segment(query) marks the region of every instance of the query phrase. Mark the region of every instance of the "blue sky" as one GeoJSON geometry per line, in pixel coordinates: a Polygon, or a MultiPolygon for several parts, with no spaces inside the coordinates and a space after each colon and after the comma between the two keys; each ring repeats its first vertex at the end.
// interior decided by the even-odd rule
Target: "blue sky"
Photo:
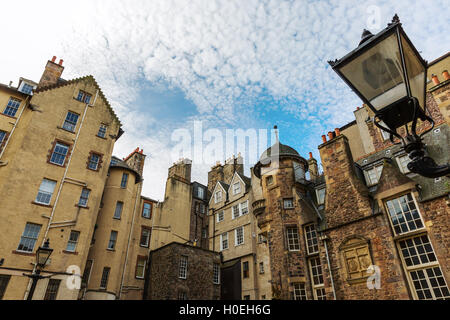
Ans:
{"type": "MultiPolygon", "coordinates": [[[[204,129],[269,129],[278,124],[282,142],[296,148],[304,158],[311,150],[318,159],[317,147],[321,141],[320,136],[353,120],[353,111],[362,103],[329,68],[327,60],[339,58],[357,46],[364,27],[376,33],[386,26],[394,14],[398,14],[405,30],[424,58],[430,61],[448,52],[450,36],[445,12],[450,4],[448,0],[418,1],[292,1],[270,0],[223,1],[207,0],[175,1],[169,0],[135,1],[93,0],[67,1],[42,0],[37,2],[25,0],[18,3],[9,1],[6,10],[12,13],[0,21],[0,30],[8,30],[2,36],[11,49],[0,52],[0,83],[16,82],[20,76],[38,80],[46,61],[54,55],[64,60],[65,70],[63,77],[67,79],[88,74],[94,75],[122,121],[126,132],[116,144],[114,153],[121,158],[139,146],[148,155],[144,175],[144,195],[162,200],[168,168],[173,162],[169,154],[174,145],[170,135],[177,129],[193,130],[193,121],[202,121],[204,129]]],[[[210,164],[193,163],[193,179],[205,184],[210,164]]],[[[246,163],[246,173],[253,163],[246,163]]]]}

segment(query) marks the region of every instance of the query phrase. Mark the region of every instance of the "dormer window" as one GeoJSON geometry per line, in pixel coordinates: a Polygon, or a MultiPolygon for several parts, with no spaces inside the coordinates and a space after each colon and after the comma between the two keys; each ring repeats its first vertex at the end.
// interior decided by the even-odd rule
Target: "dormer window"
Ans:
{"type": "Polygon", "coordinates": [[[233,184],[233,195],[236,195],[240,193],[241,191],[241,185],[238,181],[237,183],[233,184]]]}
{"type": "Polygon", "coordinates": [[[320,188],[322,189],[317,189],[316,191],[317,199],[317,203],[320,205],[324,204],[325,198],[326,188],[320,188]]]}
{"type": "Polygon", "coordinates": [[[215,200],[215,203],[218,203],[222,201],[222,190],[221,192],[220,190],[216,192],[214,196],[215,200]]]}
{"type": "Polygon", "coordinates": [[[381,175],[383,167],[384,166],[380,165],[364,171],[365,177],[366,177],[367,185],[370,186],[377,184],[381,175]]]}
{"type": "Polygon", "coordinates": [[[22,82],[22,83],[19,89],[20,92],[30,95],[32,94],[32,91],[34,88],[35,87],[25,82],[22,82]]]}
{"type": "Polygon", "coordinates": [[[399,167],[401,172],[405,174],[410,172],[410,171],[407,166],[410,161],[411,163],[411,160],[408,155],[403,155],[405,156],[398,157],[397,160],[399,167]]]}
{"type": "Polygon", "coordinates": [[[198,187],[197,190],[197,197],[201,199],[204,199],[204,189],[200,187],[198,187]]]}

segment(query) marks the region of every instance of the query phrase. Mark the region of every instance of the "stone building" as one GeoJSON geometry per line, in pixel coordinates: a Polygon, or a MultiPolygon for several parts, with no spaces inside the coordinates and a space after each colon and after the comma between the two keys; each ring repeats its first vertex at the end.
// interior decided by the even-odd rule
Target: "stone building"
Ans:
{"type": "Polygon", "coordinates": [[[210,235],[209,242],[211,250],[222,253],[223,257],[222,271],[223,275],[222,292],[222,299],[271,299],[271,293],[269,281],[266,271],[270,270],[266,253],[267,247],[261,238],[257,237],[259,233],[255,218],[251,211],[250,205],[253,200],[251,179],[243,175],[242,157],[238,156],[227,160],[223,166],[217,163],[208,174],[208,185],[212,193],[209,203],[209,230],[210,235]]]}
{"type": "Polygon", "coordinates": [[[152,216],[156,201],[141,196],[143,168],[145,156],[142,150],[137,149],[124,160],[111,156],[115,142],[123,133],[120,122],[94,78],[90,76],[69,80],[62,79],[63,61],[54,57],[46,65],[39,83],[21,77],[17,87],[0,84],[0,189],[2,193],[0,208],[0,299],[26,299],[32,282],[23,273],[31,274],[35,270],[36,250],[48,238],[53,252],[41,275],[50,277],[38,281],[33,299],[142,299],[151,232],[152,216]]]}
{"type": "Polygon", "coordinates": [[[156,208],[152,230],[151,249],[154,250],[173,242],[184,243],[188,243],[208,249],[208,221],[207,216],[209,193],[207,187],[197,182],[191,182],[191,160],[187,159],[182,159],[169,168],[168,177],[166,183],[164,201],[160,202],[156,208]]]}
{"type": "Polygon", "coordinates": [[[146,291],[144,298],[150,300],[218,300],[220,297],[220,268],[221,258],[219,253],[196,246],[173,242],[151,251],[150,255],[146,291]]]}
{"type": "MultiPolygon", "coordinates": [[[[277,143],[266,151],[254,168],[256,181],[251,184],[262,186],[262,193],[255,197],[252,206],[262,232],[268,236],[273,298],[285,299],[450,299],[448,283],[450,275],[448,248],[449,244],[449,177],[430,179],[409,172],[407,164],[410,160],[397,144],[392,143],[387,135],[373,125],[371,112],[365,105],[355,111],[355,121],[328,133],[328,138],[322,135],[323,143],[319,147],[324,174],[318,176],[317,163],[310,154],[310,159],[306,160],[290,147],[277,143]],[[309,169],[311,179],[305,179],[305,173],[309,169]]],[[[423,133],[429,155],[439,163],[449,163],[449,127],[448,120],[450,79],[447,72],[450,59],[448,54],[431,63],[429,71],[442,73],[442,80],[430,73],[427,91],[427,110],[435,122],[432,131],[429,123],[418,123],[418,133],[423,133]]]]}

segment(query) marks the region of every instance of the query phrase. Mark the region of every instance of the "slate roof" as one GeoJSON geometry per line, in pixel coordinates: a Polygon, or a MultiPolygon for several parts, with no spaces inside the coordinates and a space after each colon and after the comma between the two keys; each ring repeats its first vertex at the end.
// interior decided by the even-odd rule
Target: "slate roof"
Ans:
{"type": "Polygon", "coordinates": [[[122,161],[120,158],[113,156],[111,161],[110,168],[121,168],[126,169],[130,171],[135,174],[136,178],[136,183],[140,182],[142,178],[140,174],[135,170],[127,165],[126,162],[122,161]],[[114,164],[113,162],[114,160],[114,164]]]}

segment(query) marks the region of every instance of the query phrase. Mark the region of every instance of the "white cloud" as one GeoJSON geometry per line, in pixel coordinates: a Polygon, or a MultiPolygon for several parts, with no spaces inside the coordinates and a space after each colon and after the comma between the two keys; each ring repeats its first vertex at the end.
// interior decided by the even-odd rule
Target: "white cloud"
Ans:
{"type": "Polygon", "coordinates": [[[150,155],[146,167],[145,193],[161,198],[168,160],[162,155],[170,150],[170,131],[183,125],[187,119],[180,113],[180,121],[162,126],[158,121],[158,115],[145,113],[135,103],[141,92],[143,79],[154,84],[163,83],[181,90],[195,105],[200,115],[196,119],[205,119],[210,126],[231,126],[244,123],[255,123],[258,115],[272,108],[300,123],[305,145],[313,151],[320,142],[320,135],[353,119],[353,111],[360,102],[327,65],[327,60],[341,57],[357,45],[362,29],[366,27],[368,6],[373,5],[380,7],[380,26],[384,27],[394,13],[398,13],[408,34],[426,59],[431,60],[447,52],[450,38],[447,22],[441,14],[448,5],[446,0],[411,3],[407,1],[372,1],[365,4],[358,1],[293,1],[271,0],[222,1],[204,0],[180,1],[168,0],[140,1],[85,0],[64,3],[64,11],[60,1],[25,1],[4,3],[4,10],[16,14],[5,15],[0,21],[0,28],[7,31],[2,36],[4,43],[11,44],[0,56],[1,70],[0,81],[5,82],[24,76],[38,80],[45,60],[54,55],[63,57],[67,66],[64,76],[69,78],[86,74],[94,74],[124,124],[126,133],[117,144],[115,153],[125,155],[139,145],[150,155]],[[268,96],[278,104],[273,106],[261,103],[268,96]]]}

